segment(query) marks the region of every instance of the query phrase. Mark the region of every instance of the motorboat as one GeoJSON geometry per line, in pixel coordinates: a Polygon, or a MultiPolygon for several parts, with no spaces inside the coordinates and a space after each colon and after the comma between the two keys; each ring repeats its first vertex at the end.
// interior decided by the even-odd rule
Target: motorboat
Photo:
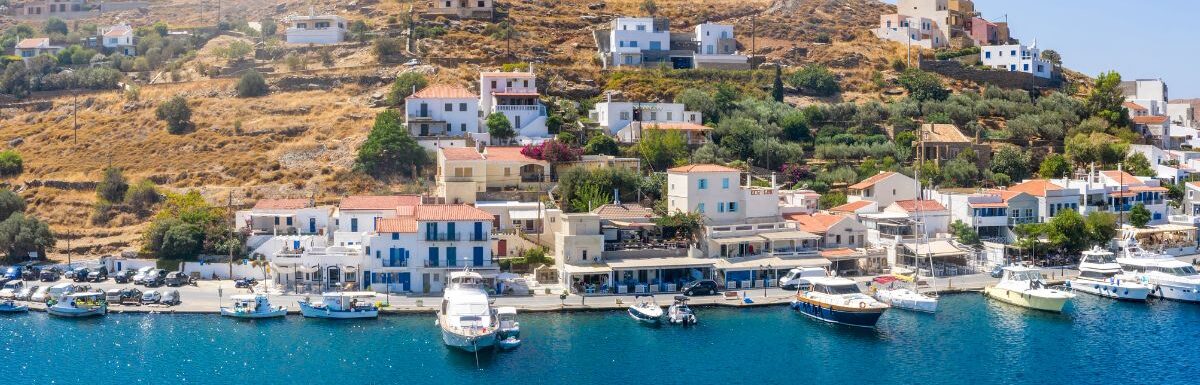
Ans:
{"type": "Polygon", "coordinates": [[[664,312],[661,306],[659,306],[652,295],[635,295],[635,303],[629,306],[627,311],[630,316],[637,321],[656,324],[660,322],[664,312]]]}
{"type": "Polygon", "coordinates": [[[504,339],[510,337],[519,337],[520,333],[520,323],[516,320],[517,310],[515,307],[498,307],[495,312],[499,322],[498,338],[504,339]]]}
{"type": "Polygon", "coordinates": [[[21,304],[12,299],[0,301],[0,313],[11,313],[26,312],[30,309],[27,304],[21,304]]]}
{"type": "Polygon", "coordinates": [[[936,312],[938,305],[938,298],[929,295],[923,294],[913,289],[902,287],[900,288],[892,288],[876,289],[873,294],[874,298],[883,303],[895,308],[923,312],[932,313],[936,312]]]}
{"type": "Polygon", "coordinates": [[[53,303],[48,303],[47,312],[52,315],[66,317],[80,317],[99,316],[107,313],[107,303],[104,297],[104,293],[98,292],[84,292],[67,294],[56,300],[50,301],[53,303]]]}
{"type": "Polygon", "coordinates": [[[487,293],[483,287],[483,278],[479,273],[468,271],[450,273],[450,286],[445,291],[436,323],[441,328],[443,342],[448,346],[471,352],[494,346],[498,339],[497,335],[500,327],[496,312],[492,310],[487,293]]]}
{"type": "Polygon", "coordinates": [[[1010,304],[1034,309],[1055,312],[1061,312],[1067,302],[1076,296],[1072,293],[1047,287],[1042,280],[1039,269],[1026,266],[1007,266],[1003,268],[1003,272],[1000,282],[995,285],[987,286],[983,291],[985,296],[1010,304]]]}
{"type": "Polygon", "coordinates": [[[313,303],[307,298],[298,302],[302,316],[312,318],[343,319],[377,318],[378,314],[378,308],[374,302],[376,292],[330,292],[322,294],[322,301],[318,303],[313,303]]]}
{"type": "Polygon", "coordinates": [[[890,306],[862,293],[857,283],[850,279],[838,277],[819,277],[811,279],[811,285],[810,290],[797,294],[791,303],[792,308],[809,317],[832,323],[858,327],[874,328],[881,316],[888,310],[890,306]]]}
{"type": "Polygon", "coordinates": [[[675,296],[673,304],[668,308],[667,317],[669,322],[673,324],[680,324],[686,326],[694,325],[698,322],[694,313],[687,303],[690,298],[686,296],[675,296]]]}
{"type": "Polygon", "coordinates": [[[1120,300],[1145,301],[1152,289],[1149,285],[1141,283],[1137,277],[1124,273],[1114,254],[1099,247],[1094,247],[1090,250],[1083,252],[1079,266],[1080,275],[1076,278],[1066,281],[1066,287],[1072,290],[1120,300]]]}
{"type": "Polygon", "coordinates": [[[514,349],[521,344],[521,340],[515,336],[511,336],[501,340],[496,343],[501,349],[505,350],[509,350],[514,349]]]}
{"type": "Polygon", "coordinates": [[[1150,252],[1142,249],[1136,240],[1130,238],[1123,241],[1121,254],[1116,260],[1126,274],[1145,284],[1151,289],[1149,295],[1161,298],[1191,302],[1200,302],[1200,276],[1194,266],[1182,261],[1177,260],[1167,255],[1150,252]]]}
{"type": "Polygon", "coordinates": [[[220,307],[220,314],[224,316],[247,319],[258,319],[280,317],[287,315],[287,306],[272,306],[269,301],[268,297],[264,294],[245,294],[231,296],[233,303],[233,307],[220,307]]]}

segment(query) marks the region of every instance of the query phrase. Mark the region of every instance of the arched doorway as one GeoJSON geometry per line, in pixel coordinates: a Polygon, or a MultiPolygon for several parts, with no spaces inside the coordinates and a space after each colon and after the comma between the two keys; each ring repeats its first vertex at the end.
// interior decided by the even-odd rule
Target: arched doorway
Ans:
{"type": "Polygon", "coordinates": [[[328,287],[332,289],[336,289],[340,287],[339,283],[341,276],[341,269],[336,266],[331,266],[327,268],[327,281],[328,287]]]}

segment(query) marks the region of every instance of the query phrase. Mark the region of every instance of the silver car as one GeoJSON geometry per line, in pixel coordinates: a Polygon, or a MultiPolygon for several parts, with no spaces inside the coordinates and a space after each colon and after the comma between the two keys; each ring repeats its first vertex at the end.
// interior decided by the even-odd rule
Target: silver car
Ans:
{"type": "Polygon", "coordinates": [[[39,290],[41,286],[39,285],[34,285],[32,286],[28,286],[17,292],[15,299],[20,300],[29,300],[35,292],[39,290]]]}

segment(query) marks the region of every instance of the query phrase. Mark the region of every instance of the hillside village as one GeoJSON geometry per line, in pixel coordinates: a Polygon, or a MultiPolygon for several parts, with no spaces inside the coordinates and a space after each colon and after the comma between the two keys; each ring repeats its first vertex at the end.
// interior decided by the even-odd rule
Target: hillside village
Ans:
{"type": "Polygon", "coordinates": [[[243,1],[220,9],[190,0],[107,3],[8,1],[1,19],[4,70],[0,78],[0,171],[5,189],[0,192],[0,244],[9,263],[80,260],[127,267],[154,263],[206,278],[256,277],[297,293],[333,288],[400,293],[440,293],[452,271],[471,269],[492,280],[517,276],[545,292],[577,295],[676,292],[702,278],[726,289],[762,288],[793,268],[823,268],[842,276],[866,276],[908,269],[940,277],[977,274],[1014,261],[1061,266],[1093,246],[1110,247],[1118,239],[1137,239],[1143,247],[1175,256],[1197,252],[1200,154],[1194,101],[1173,100],[1161,79],[1124,79],[1114,71],[1087,77],[1063,67],[1060,55],[963,0],[898,0],[896,7],[873,0],[632,1],[243,1]]]}

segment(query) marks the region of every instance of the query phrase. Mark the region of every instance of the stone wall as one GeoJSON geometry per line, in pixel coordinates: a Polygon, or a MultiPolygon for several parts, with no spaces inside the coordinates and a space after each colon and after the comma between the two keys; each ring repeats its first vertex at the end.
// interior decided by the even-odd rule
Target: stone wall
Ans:
{"type": "Polygon", "coordinates": [[[1056,79],[1038,78],[1031,74],[1022,72],[994,70],[983,70],[964,67],[960,62],[952,60],[939,61],[935,60],[923,60],[919,63],[922,70],[933,72],[954,79],[975,82],[981,84],[988,84],[1004,88],[1010,88],[1031,90],[1041,88],[1057,88],[1061,86],[1061,81],[1056,74],[1056,79]]]}

